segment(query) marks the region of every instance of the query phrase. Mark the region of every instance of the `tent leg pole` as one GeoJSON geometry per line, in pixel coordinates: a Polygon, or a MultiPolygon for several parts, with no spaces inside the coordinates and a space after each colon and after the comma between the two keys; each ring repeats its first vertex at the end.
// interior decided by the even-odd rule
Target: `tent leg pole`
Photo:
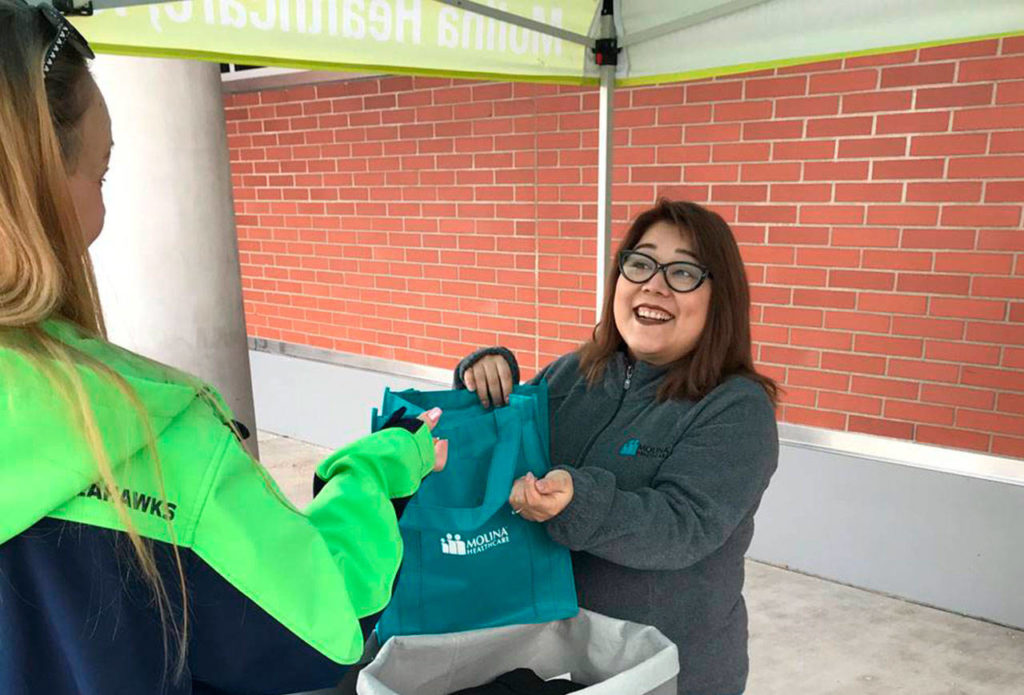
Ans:
{"type": "Polygon", "coordinates": [[[604,299],[605,282],[611,246],[611,228],[613,163],[614,103],[616,68],[613,64],[600,67],[599,143],[598,195],[597,212],[596,314],[595,323],[600,320],[604,299]]]}

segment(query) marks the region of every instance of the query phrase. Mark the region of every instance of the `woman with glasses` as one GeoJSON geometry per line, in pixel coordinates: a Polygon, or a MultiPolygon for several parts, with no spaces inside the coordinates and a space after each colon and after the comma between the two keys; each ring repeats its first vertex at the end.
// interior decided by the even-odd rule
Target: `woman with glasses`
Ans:
{"type": "Polygon", "coordinates": [[[4,695],[56,695],[285,693],[333,686],[362,654],[364,638],[387,601],[403,553],[396,515],[425,475],[444,466],[447,444],[431,440],[440,411],[417,420],[394,417],[390,426],[335,453],[318,468],[314,503],[301,512],[284,499],[268,473],[243,450],[239,432],[219,395],[198,380],[107,343],[87,248],[100,233],[104,222],[103,181],[113,147],[109,114],[85,61],[93,55],[84,38],[52,7],[0,0],[0,692],[4,695]]]}
{"type": "MultiPolygon", "coordinates": [[[[742,595],[745,553],[753,535],[753,515],[777,465],[778,441],[774,410],[776,387],[772,380],[757,373],[752,362],[748,282],[732,231],[720,216],[694,203],[664,201],[638,216],[626,234],[609,280],[601,319],[588,343],[544,368],[535,378],[549,381],[552,471],[541,480],[528,475],[516,482],[508,500],[516,513],[544,525],[553,539],[571,549],[580,606],[603,614],[657,627],[678,645],[681,667],[678,693],[689,695],[735,695],[744,691],[748,670],[746,609],[742,595]]],[[[456,369],[456,386],[475,390],[485,406],[505,403],[519,373],[513,354],[502,348],[487,348],[465,358],[456,369]]]]}

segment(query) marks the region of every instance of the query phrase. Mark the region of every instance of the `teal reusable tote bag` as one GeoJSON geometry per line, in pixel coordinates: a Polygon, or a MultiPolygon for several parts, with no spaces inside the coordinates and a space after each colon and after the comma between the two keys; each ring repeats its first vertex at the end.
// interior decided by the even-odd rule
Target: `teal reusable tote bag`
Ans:
{"type": "Polygon", "coordinates": [[[542,478],[549,469],[547,384],[517,386],[507,406],[485,411],[474,393],[466,391],[386,391],[382,409],[374,414],[374,430],[402,406],[410,417],[437,406],[445,411],[434,435],[449,440],[449,455],[446,470],[428,477],[406,507],[399,524],[404,544],[403,561],[393,598],[376,627],[381,644],[393,635],[438,634],[499,626],[546,622],[576,616],[578,609],[569,551],[551,540],[542,525],[515,516],[507,502],[514,480],[530,471],[542,478]]]}

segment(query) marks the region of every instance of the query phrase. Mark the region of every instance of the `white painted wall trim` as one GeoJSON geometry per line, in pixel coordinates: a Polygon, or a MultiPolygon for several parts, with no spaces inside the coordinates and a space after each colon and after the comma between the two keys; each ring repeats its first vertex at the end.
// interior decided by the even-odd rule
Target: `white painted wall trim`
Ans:
{"type": "MultiPolygon", "coordinates": [[[[780,441],[784,444],[800,448],[839,454],[872,461],[905,466],[1010,484],[1024,486],[1024,461],[958,449],[942,447],[885,437],[781,423],[779,427],[780,441]]],[[[381,358],[339,352],[313,347],[257,338],[249,338],[250,350],[373,372],[383,375],[427,381],[443,387],[451,383],[451,372],[448,370],[381,358]]]]}

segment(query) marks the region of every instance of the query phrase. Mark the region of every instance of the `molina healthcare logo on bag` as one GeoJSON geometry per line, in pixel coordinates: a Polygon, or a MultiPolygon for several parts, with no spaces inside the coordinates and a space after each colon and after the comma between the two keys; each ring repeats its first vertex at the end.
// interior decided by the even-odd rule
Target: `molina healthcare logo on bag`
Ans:
{"type": "Polygon", "coordinates": [[[475,555],[505,544],[509,543],[510,536],[506,526],[481,534],[467,540],[463,540],[461,534],[448,533],[440,539],[442,554],[460,556],[475,555]]]}

